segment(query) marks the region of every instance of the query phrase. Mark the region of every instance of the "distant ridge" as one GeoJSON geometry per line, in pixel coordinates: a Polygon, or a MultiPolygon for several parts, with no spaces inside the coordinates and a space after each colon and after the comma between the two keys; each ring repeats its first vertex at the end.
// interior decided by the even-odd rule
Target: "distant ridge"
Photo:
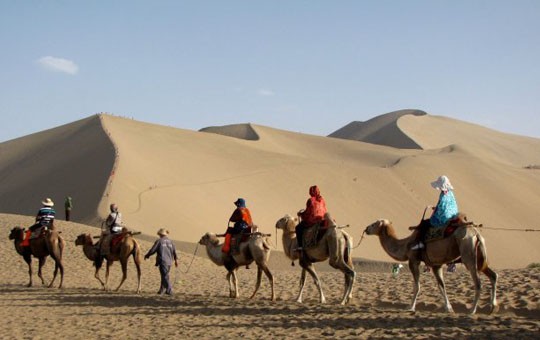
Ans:
{"type": "Polygon", "coordinates": [[[40,202],[46,197],[50,197],[55,203],[57,218],[64,219],[63,207],[65,196],[72,196],[74,208],[72,214],[72,220],[89,224],[95,222],[98,207],[107,186],[115,160],[115,148],[102,125],[100,115],[93,115],[87,118],[0,144],[0,185],[2,192],[0,203],[3,213],[9,213],[34,216],[40,207],[40,202]]]}
{"type": "Polygon", "coordinates": [[[388,146],[403,149],[421,149],[423,148],[408,136],[397,126],[397,121],[401,116],[410,115],[418,116],[427,115],[425,111],[410,109],[405,109],[384,114],[371,119],[365,122],[356,121],[352,122],[328,135],[330,137],[360,141],[375,144],[388,146]]]}
{"type": "Polygon", "coordinates": [[[247,123],[245,124],[237,124],[221,126],[216,126],[206,127],[199,130],[201,132],[208,132],[235,138],[255,141],[261,139],[257,133],[253,128],[251,124],[247,123]]]}

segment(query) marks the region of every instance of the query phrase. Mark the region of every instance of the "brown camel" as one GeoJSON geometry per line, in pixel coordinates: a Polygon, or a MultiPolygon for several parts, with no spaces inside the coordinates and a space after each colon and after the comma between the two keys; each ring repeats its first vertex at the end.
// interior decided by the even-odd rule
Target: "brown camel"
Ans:
{"type": "Polygon", "coordinates": [[[54,228],[47,229],[42,237],[31,239],[29,246],[21,246],[21,242],[24,240],[25,229],[18,226],[12,229],[9,236],[9,240],[14,240],[15,249],[23,258],[28,265],[29,271],[29,278],[30,280],[27,286],[31,287],[33,283],[32,278],[32,256],[38,258],[39,263],[38,272],[38,276],[41,280],[42,284],[45,285],[44,279],[42,275],[42,268],[46,261],[47,256],[50,256],[55,262],[55,267],[52,279],[48,287],[52,287],[56,278],[58,271],[60,271],[60,284],[58,288],[62,288],[64,273],[64,267],[62,261],[62,255],[65,244],[64,240],[54,228]]]}
{"type": "Polygon", "coordinates": [[[352,237],[334,224],[331,218],[327,217],[330,226],[323,237],[315,247],[304,249],[304,256],[300,257],[299,252],[295,250],[297,247],[295,228],[298,222],[298,218],[287,215],[276,222],[276,229],[283,229],[283,234],[282,239],[285,255],[293,261],[298,259],[302,270],[300,282],[300,290],[297,298],[297,302],[302,303],[302,295],[305,284],[306,276],[306,271],[310,274],[319,290],[320,300],[321,304],[326,302],[321,285],[320,280],[312,263],[329,260],[329,264],[334,268],[343,272],[345,280],[344,291],[343,297],[340,304],[345,305],[352,299],[352,290],[356,275],[351,255],[352,245],[352,237]]]}
{"type": "Polygon", "coordinates": [[[491,283],[491,313],[497,312],[498,308],[496,297],[496,285],[498,275],[488,267],[485,241],[475,226],[471,224],[461,226],[449,237],[429,242],[424,251],[410,250],[410,245],[415,242],[417,230],[408,237],[403,239],[397,239],[394,227],[389,220],[381,219],[368,226],[364,231],[369,235],[378,235],[382,246],[389,256],[398,261],[408,261],[414,280],[413,300],[409,310],[414,312],[420,287],[419,278],[420,273],[419,266],[422,261],[432,268],[440,291],[443,296],[446,312],[454,312],[447,296],[443,276],[442,266],[460,259],[469,271],[474,282],[475,296],[470,314],[475,314],[478,305],[481,289],[481,284],[478,271],[484,273],[489,279],[491,283]]]}
{"type": "Polygon", "coordinates": [[[207,253],[212,262],[220,266],[225,266],[228,272],[227,277],[229,284],[230,298],[238,298],[239,296],[236,272],[239,267],[244,265],[248,265],[255,261],[257,268],[257,280],[255,289],[250,299],[254,297],[260,287],[262,272],[264,272],[270,281],[271,289],[271,300],[275,302],[274,283],[273,276],[268,267],[268,262],[270,254],[270,246],[264,235],[260,233],[252,233],[248,241],[242,242],[238,254],[230,255],[222,252],[223,245],[216,234],[211,233],[207,233],[200,239],[199,244],[206,246],[207,253]]]}
{"type": "Polygon", "coordinates": [[[123,275],[120,283],[116,289],[117,292],[127,278],[127,263],[130,256],[132,256],[137,270],[137,278],[138,282],[136,294],[141,292],[141,251],[140,246],[130,233],[126,232],[124,237],[117,246],[112,247],[111,253],[104,258],[107,262],[106,267],[105,282],[103,282],[99,276],[99,271],[103,263],[103,259],[100,255],[99,245],[93,243],[92,238],[90,234],[82,234],[78,236],[75,242],[76,245],[82,245],[84,253],[89,260],[93,261],[95,268],[96,266],[95,276],[101,284],[104,290],[108,290],[108,285],[109,270],[114,261],[120,261],[123,275]]]}

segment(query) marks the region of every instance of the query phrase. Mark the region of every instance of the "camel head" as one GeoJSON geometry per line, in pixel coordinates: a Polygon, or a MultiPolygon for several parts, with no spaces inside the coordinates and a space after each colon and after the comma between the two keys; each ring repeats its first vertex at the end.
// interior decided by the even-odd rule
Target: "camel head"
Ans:
{"type": "Polygon", "coordinates": [[[365,232],[368,235],[379,235],[384,227],[391,225],[390,221],[386,219],[380,219],[366,227],[365,232]]]}
{"type": "Polygon", "coordinates": [[[290,216],[288,214],[283,217],[277,221],[275,226],[277,229],[281,229],[284,231],[294,232],[296,226],[298,222],[298,218],[290,216]]]}
{"type": "Polygon", "coordinates": [[[199,242],[199,244],[204,245],[211,245],[209,244],[215,245],[219,244],[219,240],[216,234],[208,232],[206,234],[202,236],[199,242]]]}
{"type": "Polygon", "coordinates": [[[25,229],[19,226],[15,226],[10,232],[9,237],[10,240],[23,240],[24,236],[25,229]]]}
{"type": "Polygon", "coordinates": [[[92,244],[92,239],[90,234],[80,234],[75,241],[75,245],[77,246],[79,245],[92,244]]]}

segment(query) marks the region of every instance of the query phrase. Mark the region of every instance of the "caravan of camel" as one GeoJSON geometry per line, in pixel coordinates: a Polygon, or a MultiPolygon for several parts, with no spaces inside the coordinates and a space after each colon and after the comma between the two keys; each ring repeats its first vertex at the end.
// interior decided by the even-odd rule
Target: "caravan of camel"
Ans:
{"type": "MultiPolygon", "coordinates": [[[[407,261],[414,281],[412,302],[408,310],[415,311],[416,304],[420,288],[419,278],[421,262],[432,268],[447,312],[453,312],[442,276],[442,266],[449,263],[461,262],[470,273],[475,289],[475,295],[470,314],[476,313],[480,297],[481,284],[479,276],[480,272],[486,275],[491,283],[490,297],[491,313],[498,312],[496,296],[497,274],[488,266],[485,240],[479,233],[478,226],[470,222],[458,226],[454,232],[448,237],[430,242],[422,251],[411,250],[411,242],[416,239],[416,229],[406,238],[398,239],[391,221],[381,219],[366,227],[364,233],[368,235],[377,235],[383,248],[390,257],[398,261],[407,261]]],[[[307,272],[312,277],[320,295],[320,303],[326,302],[319,277],[314,267],[314,263],[328,261],[330,265],[344,274],[344,282],[343,295],[340,303],[344,305],[351,301],[354,281],[356,277],[351,254],[353,247],[352,237],[329,217],[327,227],[318,228],[313,244],[305,245],[302,252],[297,251],[297,240],[295,229],[299,221],[296,217],[285,215],[276,222],[276,230],[281,228],[284,253],[290,260],[299,262],[301,269],[299,292],[296,301],[301,304],[307,272]]],[[[236,273],[239,268],[255,263],[257,267],[257,277],[256,286],[251,298],[255,296],[260,286],[263,271],[271,286],[271,300],[275,302],[274,277],[268,265],[271,247],[268,238],[270,234],[254,232],[243,237],[234,252],[228,253],[222,252],[222,244],[217,234],[207,233],[200,238],[199,245],[205,246],[208,257],[215,265],[226,267],[229,286],[229,297],[239,298],[237,277],[236,273]]],[[[110,266],[115,261],[120,261],[123,274],[121,281],[115,290],[119,290],[126,279],[128,259],[132,257],[137,270],[137,293],[141,292],[141,250],[139,244],[130,232],[125,229],[123,238],[104,259],[99,254],[99,249],[90,234],[82,234],[77,237],[74,245],[80,245],[84,254],[95,265],[95,276],[105,290],[108,290],[108,279],[110,266]],[[100,278],[99,273],[103,261],[106,261],[106,269],[105,282],[100,278]]],[[[53,278],[47,287],[52,287],[59,270],[60,274],[60,289],[63,283],[64,269],[62,254],[67,243],[54,228],[47,230],[42,237],[31,239],[28,246],[21,246],[24,235],[24,228],[16,227],[10,231],[9,239],[14,241],[15,250],[20,254],[28,265],[29,281],[27,287],[32,286],[32,256],[39,260],[38,276],[43,284],[42,269],[48,255],[55,261],[53,278]]]]}

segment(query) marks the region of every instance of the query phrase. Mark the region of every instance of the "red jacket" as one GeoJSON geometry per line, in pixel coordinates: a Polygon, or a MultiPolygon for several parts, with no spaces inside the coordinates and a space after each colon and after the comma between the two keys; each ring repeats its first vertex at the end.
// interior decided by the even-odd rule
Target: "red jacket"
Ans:
{"type": "Polygon", "coordinates": [[[302,215],[302,221],[309,226],[313,225],[319,222],[324,220],[324,216],[327,211],[326,204],[324,198],[320,194],[318,187],[314,186],[310,188],[310,197],[306,203],[306,208],[302,215]]]}

